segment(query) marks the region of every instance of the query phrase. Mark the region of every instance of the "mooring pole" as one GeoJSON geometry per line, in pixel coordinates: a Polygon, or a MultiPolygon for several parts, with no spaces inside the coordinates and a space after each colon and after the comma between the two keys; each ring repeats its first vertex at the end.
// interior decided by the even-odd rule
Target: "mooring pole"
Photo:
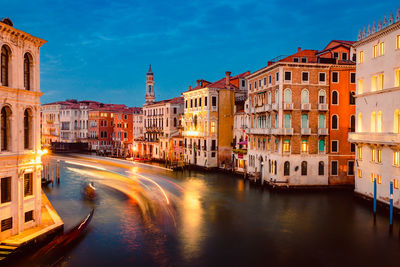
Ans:
{"type": "Polygon", "coordinates": [[[390,229],[392,229],[393,225],[393,181],[391,181],[390,184],[390,229]]]}
{"type": "Polygon", "coordinates": [[[374,223],[376,219],[376,215],[377,201],[377,180],[375,176],[374,178],[374,196],[373,207],[374,221],[374,223]]]}

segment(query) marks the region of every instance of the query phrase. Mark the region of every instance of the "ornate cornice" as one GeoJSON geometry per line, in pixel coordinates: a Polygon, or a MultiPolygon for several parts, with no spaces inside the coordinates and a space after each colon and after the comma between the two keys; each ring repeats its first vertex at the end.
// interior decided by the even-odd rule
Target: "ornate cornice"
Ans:
{"type": "Polygon", "coordinates": [[[17,41],[21,41],[25,42],[27,41],[32,43],[39,47],[40,47],[47,42],[47,41],[37,37],[31,35],[27,33],[10,26],[1,22],[0,23],[0,33],[2,34],[6,34],[10,35],[17,45],[20,43],[17,41]]]}

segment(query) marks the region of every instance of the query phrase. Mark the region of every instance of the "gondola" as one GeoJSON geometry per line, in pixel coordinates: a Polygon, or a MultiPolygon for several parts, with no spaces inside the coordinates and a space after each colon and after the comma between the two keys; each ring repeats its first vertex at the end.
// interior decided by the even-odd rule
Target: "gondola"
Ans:
{"type": "Polygon", "coordinates": [[[34,262],[39,262],[44,261],[48,259],[54,255],[61,252],[70,245],[81,236],[83,235],[89,224],[92,218],[94,213],[94,208],[82,221],[73,228],[66,233],[58,237],[45,246],[40,249],[31,256],[30,260],[34,262]]]}

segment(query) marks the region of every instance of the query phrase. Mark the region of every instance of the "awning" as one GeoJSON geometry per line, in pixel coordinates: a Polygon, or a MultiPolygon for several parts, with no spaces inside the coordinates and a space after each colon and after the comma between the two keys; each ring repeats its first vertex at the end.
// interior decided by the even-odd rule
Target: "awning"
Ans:
{"type": "Polygon", "coordinates": [[[246,139],[245,141],[239,142],[238,145],[247,145],[248,143],[248,142],[246,139]]]}

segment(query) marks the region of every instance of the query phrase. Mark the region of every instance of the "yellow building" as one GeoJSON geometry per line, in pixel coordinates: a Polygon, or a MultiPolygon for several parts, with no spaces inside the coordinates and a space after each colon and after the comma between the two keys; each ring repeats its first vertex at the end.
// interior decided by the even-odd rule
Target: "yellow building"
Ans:
{"type": "Polygon", "coordinates": [[[185,161],[191,164],[208,168],[219,167],[227,167],[232,165],[232,153],[233,127],[235,107],[235,94],[245,92],[246,88],[246,82],[245,78],[250,72],[246,72],[232,77],[230,72],[226,72],[226,77],[215,82],[211,83],[204,80],[198,80],[195,88],[189,88],[189,90],[183,93],[184,99],[184,117],[183,121],[184,131],[184,149],[185,161]]]}

